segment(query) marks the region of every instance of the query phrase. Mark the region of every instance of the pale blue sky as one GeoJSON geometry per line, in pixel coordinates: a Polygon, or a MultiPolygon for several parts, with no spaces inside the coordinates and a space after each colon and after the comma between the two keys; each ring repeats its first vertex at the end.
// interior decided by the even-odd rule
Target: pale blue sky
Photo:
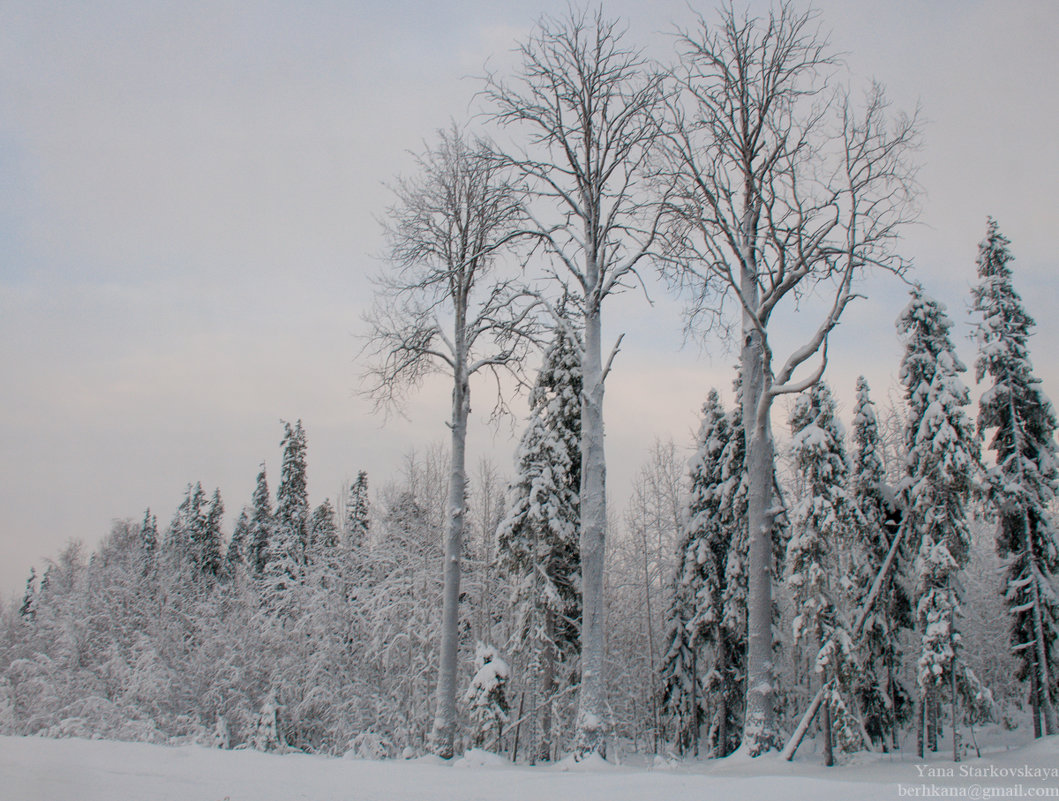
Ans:
{"type": "MultiPolygon", "coordinates": [[[[377,486],[393,472],[407,448],[443,439],[448,392],[438,384],[412,399],[406,418],[384,423],[357,396],[357,336],[381,242],[377,220],[389,199],[383,183],[409,168],[408,152],[451,119],[465,117],[485,61],[502,70],[510,48],[541,12],[565,10],[565,3],[409,2],[7,3],[0,6],[0,580],[0,593],[19,590],[31,564],[39,566],[71,537],[94,542],[116,517],[139,517],[149,504],[166,523],[188,481],[221,488],[231,520],[250,496],[260,460],[278,476],[280,419],[303,418],[308,431],[312,501],[335,495],[342,482],[366,468],[377,486]]],[[[923,146],[924,224],[908,234],[904,250],[918,265],[916,274],[963,322],[976,247],[990,213],[1013,242],[1018,280],[1040,330],[1032,348],[1047,391],[1059,397],[1056,255],[1059,100],[1059,5],[1051,2],[829,2],[816,3],[857,80],[880,79],[901,109],[920,101],[927,121],[923,146]]],[[[658,296],[653,310],[634,298],[622,299],[610,334],[629,331],[606,397],[611,497],[621,498],[655,435],[687,442],[707,388],[730,384],[729,356],[682,349],[675,304],[658,296]]],[[[851,309],[829,378],[848,398],[858,371],[866,371],[880,399],[895,373],[899,351],[892,323],[904,302],[903,289],[879,279],[866,287],[873,300],[851,309]]],[[[670,41],[656,32],[692,21],[684,1],[605,3],[608,13],[630,16],[631,38],[667,57],[670,41]]],[[[488,453],[509,470],[512,434],[480,425],[472,433],[471,460],[488,453]]],[[[492,406],[480,395],[474,409],[484,413],[492,406]]]]}

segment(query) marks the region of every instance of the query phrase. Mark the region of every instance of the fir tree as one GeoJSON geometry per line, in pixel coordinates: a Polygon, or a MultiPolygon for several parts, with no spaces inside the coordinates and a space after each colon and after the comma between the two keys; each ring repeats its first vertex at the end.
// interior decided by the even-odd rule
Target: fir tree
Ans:
{"type": "Polygon", "coordinates": [[[219,575],[222,567],[223,547],[223,535],[221,527],[223,518],[224,508],[219,489],[215,489],[208,506],[204,521],[195,549],[195,561],[202,573],[214,577],[219,575]]]}
{"type": "MultiPolygon", "coordinates": [[[[901,664],[900,631],[912,627],[910,600],[902,583],[894,577],[902,572],[901,561],[891,570],[877,600],[864,623],[859,649],[861,664],[855,691],[863,714],[866,733],[885,750],[898,747],[898,726],[908,720],[910,697],[901,680],[901,664]]],[[[856,404],[853,411],[853,447],[850,489],[858,515],[854,536],[851,599],[859,604],[867,596],[875,577],[883,565],[897,527],[897,516],[886,484],[877,417],[866,380],[862,375],[856,383],[856,404]]]]}
{"type": "Polygon", "coordinates": [[[977,262],[979,282],[972,290],[974,309],[980,318],[975,328],[979,351],[975,378],[980,384],[987,375],[992,382],[979,401],[978,434],[980,442],[988,429],[994,430],[988,446],[995,452],[996,464],[990,471],[989,497],[998,514],[997,550],[1007,560],[1005,584],[1000,588],[1011,617],[1011,643],[1020,663],[1020,679],[1030,680],[1035,736],[1040,737],[1042,717],[1045,735],[1059,732],[1056,711],[1059,683],[1054,644],[1059,633],[1059,601],[1054,590],[1059,564],[1059,546],[1050,509],[1055,499],[1059,470],[1056,463],[1055,431],[1058,423],[1052,406],[1042,390],[1029,356],[1028,341],[1035,323],[1025,310],[1012,281],[1010,243],[990,217],[986,237],[980,244],[977,262]]]}
{"type": "Polygon", "coordinates": [[[499,749],[500,737],[504,724],[509,721],[510,708],[504,691],[510,676],[509,665],[499,656],[497,648],[478,642],[475,655],[475,674],[464,698],[469,707],[472,733],[472,745],[476,748],[495,751],[499,749]]]}
{"type": "Polygon", "coordinates": [[[275,511],[275,530],[271,547],[270,561],[289,561],[296,565],[304,563],[308,539],[308,526],[309,510],[306,474],[306,439],[302,424],[299,419],[294,427],[284,421],[285,434],[282,441],[283,457],[275,511]]]}
{"type": "Polygon", "coordinates": [[[517,453],[518,478],[509,491],[508,511],[497,532],[499,568],[512,587],[510,601],[514,618],[511,648],[522,655],[541,680],[536,693],[542,709],[537,757],[548,760],[551,749],[551,704],[559,688],[557,672],[561,664],[571,665],[578,653],[581,601],[579,581],[579,496],[581,477],[580,433],[581,381],[578,343],[561,327],[556,333],[530,395],[530,419],[517,453]]]}
{"type": "Polygon", "coordinates": [[[315,508],[310,518],[308,526],[309,531],[310,553],[328,553],[337,547],[339,543],[339,535],[334,508],[329,500],[325,499],[322,503],[315,508]]]}
{"type": "Polygon", "coordinates": [[[263,462],[257,478],[252,501],[252,509],[247,537],[248,547],[246,562],[256,576],[263,573],[268,562],[275,523],[272,510],[265,466],[263,462]]]}
{"type": "Polygon", "coordinates": [[[916,721],[918,750],[923,756],[923,739],[935,751],[942,698],[947,692],[953,705],[952,724],[955,739],[957,724],[955,709],[961,678],[967,687],[974,675],[958,664],[958,623],[959,601],[956,575],[969,559],[970,533],[965,508],[972,489],[972,473],[977,463],[976,441],[964,409],[970,402],[968,391],[958,376],[967,369],[957,357],[949,334],[951,325],[943,306],[916,287],[897,324],[906,344],[900,373],[909,412],[906,430],[907,476],[903,487],[906,509],[905,525],[910,527],[917,556],[915,614],[921,639],[917,678],[919,690],[916,721]]]}
{"type": "MultiPolygon", "coordinates": [[[[716,754],[730,753],[741,745],[746,692],[748,589],[748,512],[745,432],[741,407],[738,403],[728,416],[729,439],[722,455],[721,516],[729,543],[724,566],[724,584],[721,627],[727,638],[725,670],[713,672],[706,680],[723,699],[727,715],[717,719],[725,724],[722,730],[714,726],[709,737],[716,754]],[[727,733],[727,747],[725,747],[725,729],[727,733]]],[[[735,387],[737,399],[740,392],[741,381],[737,379],[735,387]]]]}
{"type": "Polygon", "coordinates": [[[246,567],[251,543],[251,510],[244,505],[235,524],[232,535],[225,556],[224,565],[224,574],[230,577],[235,575],[239,569],[246,567]]]}
{"type": "Polygon", "coordinates": [[[662,699],[664,712],[675,728],[676,747],[680,753],[698,752],[699,732],[706,706],[703,676],[714,685],[717,697],[717,709],[711,730],[720,733],[714,748],[715,756],[724,756],[728,748],[728,734],[735,732],[723,682],[729,671],[729,654],[733,647],[723,623],[726,565],[733,532],[723,521],[724,458],[730,439],[729,422],[716,390],[711,390],[703,407],[703,416],[697,440],[698,447],[690,465],[691,488],[685,526],[678,546],[671,604],[667,616],[667,650],[662,667],[662,699]],[[703,645],[711,648],[708,656],[703,649],[703,645]]]}
{"type": "Polygon", "coordinates": [[[350,487],[346,507],[345,534],[348,545],[352,548],[357,548],[367,543],[370,532],[370,511],[368,493],[368,474],[364,471],[360,471],[355,482],[350,487]]]}
{"type": "Polygon", "coordinates": [[[849,637],[848,600],[850,587],[839,582],[852,571],[848,558],[858,517],[847,487],[849,466],[843,445],[844,431],[835,414],[835,405],[828,385],[820,381],[797,399],[791,414],[792,453],[804,487],[804,495],[794,511],[794,533],[787,546],[786,565],[787,583],[796,613],[793,623],[794,643],[804,642],[816,656],[813,668],[828,691],[822,711],[825,740],[825,764],[833,764],[832,733],[837,734],[841,750],[856,750],[861,744],[858,723],[852,718],[843,698],[856,671],[853,645],[849,637]]]}
{"type": "Polygon", "coordinates": [[[149,565],[154,557],[158,544],[158,540],[157,517],[151,514],[149,507],[145,512],[145,515],[141,527],[141,542],[146,559],[149,565]]]}
{"type": "Polygon", "coordinates": [[[206,527],[205,495],[201,483],[197,481],[196,485],[188,485],[183,499],[176,512],[167,535],[167,550],[176,558],[195,567],[199,566],[198,558],[200,545],[203,540],[206,527]]]}
{"type": "Polygon", "coordinates": [[[36,605],[38,593],[37,584],[37,575],[34,567],[31,567],[30,574],[26,583],[26,587],[22,602],[19,610],[19,614],[22,619],[28,622],[32,622],[35,616],[36,605]]]}

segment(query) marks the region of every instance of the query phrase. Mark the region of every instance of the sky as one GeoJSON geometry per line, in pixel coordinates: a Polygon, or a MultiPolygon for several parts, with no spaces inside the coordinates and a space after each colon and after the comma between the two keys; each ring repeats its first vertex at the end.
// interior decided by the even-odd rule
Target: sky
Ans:
{"type": "MultiPolygon", "coordinates": [[[[32,564],[39,570],[72,538],[93,545],[117,519],[141,518],[147,506],[166,524],[190,481],[221,489],[230,524],[250,497],[263,460],[274,485],[279,473],[281,420],[302,419],[308,435],[310,501],[318,504],[364,468],[376,489],[397,472],[405,453],[446,439],[449,391],[436,379],[411,396],[401,416],[380,416],[359,393],[370,276],[386,266],[380,222],[393,198],[386,184],[412,171],[412,156],[438,129],[472,116],[484,69],[506,70],[540,14],[565,12],[566,3],[424,2],[133,2],[0,3],[0,596],[20,592],[32,564]]],[[[913,277],[949,306],[964,362],[974,363],[967,306],[977,248],[991,214],[1012,242],[1016,282],[1039,326],[1031,347],[1046,393],[1059,398],[1059,322],[1050,313],[1059,303],[1055,234],[1059,229],[1059,5],[1047,0],[902,2],[823,0],[814,4],[834,47],[843,52],[852,87],[879,80],[898,110],[921,108],[925,123],[921,150],[922,215],[899,247],[915,264],[913,277]]],[[[633,294],[616,299],[604,328],[610,341],[627,334],[606,391],[609,496],[619,505],[656,437],[690,448],[702,400],[712,385],[729,393],[734,356],[719,340],[683,344],[679,300],[652,286],[651,303],[633,294]]],[[[827,375],[849,412],[856,375],[866,374],[879,400],[894,386],[901,350],[893,326],[908,293],[892,276],[869,278],[844,318],[827,375]]],[[[606,13],[627,19],[630,41],[663,60],[671,57],[673,27],[692,25],[694,7],[710,18],[712,3],[605,1],[606,13]]],[[[489,423],[488,385],[476,386],[468,464],[488,456],[509,475],[520,420],[489,423]]],[[[794,339],[807,322],[794,314],[776,320],[794,339]]]]}

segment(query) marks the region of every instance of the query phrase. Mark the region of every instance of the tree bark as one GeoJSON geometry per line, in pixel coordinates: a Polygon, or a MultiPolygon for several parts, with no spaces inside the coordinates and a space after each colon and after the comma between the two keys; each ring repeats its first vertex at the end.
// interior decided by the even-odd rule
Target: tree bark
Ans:
{"type": "MultiPolygon", "coordinates": [[[[603,570],[604,566],[606,513],[604,436],[602,407],[604,393],[601,351],[601,321],[598,307],[590,296],[585,317],[585,346],[583,364],[582,432],[581,519],[580,539],[583,601],[581,672],[581,685],[578,704],[576,753],[581,757],[595,752],[605,757],[606,718],[603,673],[604,638],[603,633],[603,570]]],[[[598,272],[589,275],[590,286],[598,282],[598,272]]]]}
{"type": "Polygon", "coordinates": [[[766,394],[763,352],[764,345],[759,331],[748,332],[743,364],[744,419],[747,425],[749,563],[748,570],[748,650],[746,712],[743,739],[748,755],[755,756],[777,747],[774,713],[774,679],[772,637],[772,534],[773,530],[772,489],[773,445],[769,428],[769,408],[772,404],[766,394]]]}
{"type": "Polygon", "coordinates": [[[469,380],[460,371],[454,383],[451,431],[451,462],[445,538],[443,577],[443,608],[438,680],[436,694],[436,712],[431,738],[432,747],[437,756],[447,759],[454,755],[457,683],[459,604],[461,558],[464,529],[466,482],[465,455],[467,424],[469,413],[469,380]]]}

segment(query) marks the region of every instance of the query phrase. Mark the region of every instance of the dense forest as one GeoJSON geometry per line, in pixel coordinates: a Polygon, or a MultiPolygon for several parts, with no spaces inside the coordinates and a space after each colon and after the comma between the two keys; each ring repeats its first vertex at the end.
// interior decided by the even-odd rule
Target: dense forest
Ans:
{"type": "Polygon", "coordinates": [[[263,466],[230,532],[221,494],[192,482],[166,525],[149,509],[140,520],[119,521],[95,550],[73,543],[28,580],[24,597],[0,610],[0,733],[95,737],[380,757],[457,754],[473,746],[529,763],[607,753],[608,742],[637,752],[704,757],[795,751],[805,736],[815,737],[826,764],[859,750],[950,751],[958,761],[985,723],[1056,734],[1059,543],[1055,534],[1056,418],[1028,356],[1033,324],[1014,286],[1010,243],[989,219],[970,300],[980,398],[974,410],[946,306],[926,293],[900,250],[902,230],[915,219],[917,118],[894,113],[876,84],[860,99],[832,87],[843,74],[811,14],[784,3],[763,20],[744,17],[731,6],[677,36],[677,62],[663,70],[632,48],[622,27],[599,12],[544,19],[520,46],[521,70],[483,78],[480,98],[493,140],[453,124],[418,156],[416,176],[397,179],[385,218],[388,257],[366,325],[363,390],[382,409],[396,408],[433,372],[452,380],[448,441],[408,454],[398,476],[357,475],[340,497],[309,504],[309,437],[301,421],[283,423],[280,474],[270,477],[263,466]],[[688,335],[736,342],[732,391],[708,393],[695,442],[656,442],[617,514],[607,504],[603,392],[622,342],[604,342],[604,320],[616,293],[640,291],[649,269],[686,301],[688,335]],[[895,328],[905,352],[883,405],[859,378],[854,409],[844,415],[828,383],[828,346],[867,272],[903,277],[912,290],[895,328]],[[468,458],[472,378],[485,375],[526,388],[529,410],[511,467],[468,458]],[[794,341],[773,320],[793,307],[812,323],[804,341],[794,341]]]}

